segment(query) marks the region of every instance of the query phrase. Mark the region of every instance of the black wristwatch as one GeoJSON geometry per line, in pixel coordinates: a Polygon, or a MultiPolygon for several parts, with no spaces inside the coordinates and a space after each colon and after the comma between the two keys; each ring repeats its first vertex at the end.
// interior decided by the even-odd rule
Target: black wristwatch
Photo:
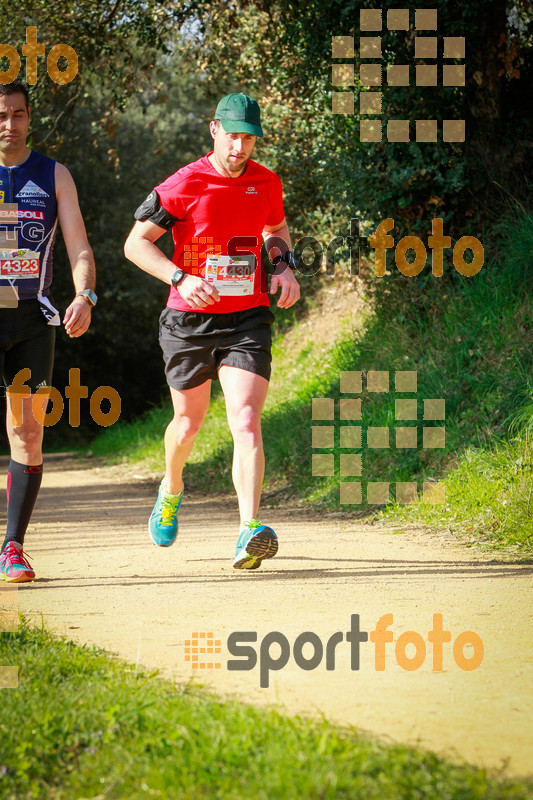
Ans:
{"type": "Polygon", "coordinates": [[[174,273],[171,279],[171,284],[176,290],[188,273],[178,268],[174,273]]]}
{"type": "Polygon", "coordinates": [[[297,261],[292,251],[288,250],[284,255],[278,255],[273,258],[272,262],[275,268],[280,262],[285,262],[291,270],[297,269],[297,261]]]}

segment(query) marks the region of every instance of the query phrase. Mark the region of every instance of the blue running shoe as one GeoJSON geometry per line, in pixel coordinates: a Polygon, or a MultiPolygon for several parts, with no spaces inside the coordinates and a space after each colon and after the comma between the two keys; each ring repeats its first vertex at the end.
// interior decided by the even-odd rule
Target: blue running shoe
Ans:
{"type": "Polygon", "coordinates": [[[183,489],[179,495],[170,494],[164,490],[162,481],[160,486],[157,499],[149,520],[149,532],[151,540],[158,546],[169,547],[175,542],[178,534],[178,512],[183,496],[183,489]]]}
{"type": "Polygon", "coordinates": [[[278,550],[278,540],[274,531],[269,527],[256,520],[251,520],[243,523],[244,527],[240,534],[237,542],[235,559],[233,565],[234,569],[256,569],[260,567],[262,560],[274,557],[278,550]]]}

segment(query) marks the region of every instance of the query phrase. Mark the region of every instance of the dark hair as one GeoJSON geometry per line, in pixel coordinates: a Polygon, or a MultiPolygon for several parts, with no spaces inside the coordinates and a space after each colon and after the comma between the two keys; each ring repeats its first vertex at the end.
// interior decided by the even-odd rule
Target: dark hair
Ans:
{"type": "Polygon", "coordinates": [[[26,109],[29,110],[29,94],[27,89],[25,85],[20,81],[16,80],[8,84],[0,84],[0,96],[5,96],[19,93],[23,95],[25,100],[26,109]]]}

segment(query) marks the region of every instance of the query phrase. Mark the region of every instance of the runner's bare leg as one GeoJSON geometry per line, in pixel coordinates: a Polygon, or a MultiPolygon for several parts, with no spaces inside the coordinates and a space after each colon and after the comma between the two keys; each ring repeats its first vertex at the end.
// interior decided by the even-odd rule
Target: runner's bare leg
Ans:
{"type": "MultiPolygon", "coordinates": [[[[8,399],[6,411],[6,428],[10,446],[11,457],[14,461],[26,465],[41,465],[42,461],[43,426],[35,418],[33,412],[34,394],[27,397],[10,397],[8,392],[8,399]]],[[[38,402],[37,417],[40,413],[44,414],[49,398],[49,394],[42,394],[41,398],[38,402]]]]}
{"type": "Polygon", "coordinates": [[[225,397],[228,422],[234,441],[234,450],[232,476],[238,498],[241,523],[256,518],[259,507],[265,464],[261,431],[261,412],[268,392],[268,381],[263,377],[239,368],[223,365],[219,370],[219,378],[225,397]]]}
{"type": "Polygon", "coordinates": [[[165,482],[167,490],[173,494],[179,494],[183,488],[182,472],[185,463],[193,448],[195,437],[202,426],[209,406],[211,386],[211,381],[209,380],[199,386],[191,389],[179,390],[170,388],[174,411],[174,417],[166,429],[165,436],[166,469],[165,482]]]}

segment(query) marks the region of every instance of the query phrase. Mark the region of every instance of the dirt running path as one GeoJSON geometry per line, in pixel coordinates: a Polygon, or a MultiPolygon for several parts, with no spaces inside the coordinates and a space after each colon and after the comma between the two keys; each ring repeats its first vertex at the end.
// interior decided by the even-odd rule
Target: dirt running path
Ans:
{"type": "MultiPolygon", "coordinates": [[[[188,496],[182,510],[179,542],[170,549],[157,549],[148,539],[145,525],[155,497],[155,484],[133,477],[132,469],[86,467],[58,456],[50,458],[27,544],[39,580],[19,589],[19,609],[39,624],[41,616],[49,627],[80,642],[91,642],[183,682],[194,674],[183,646],[194,632],[212,632],[223,643],[221,656],[206,656],[206,663],[217,657],[222,667],[194,671],[195,678],[221,692],[235,692],[251,703],[281,703],[289,712],[322,713],[329,719],[358,726],[396,741],[420,743],[449,756],[458,755],[477,764],[499,767],[508,758],[511,773],[530,773],[533,736],[532,564],[514,563],[457,545],[451,536],[418,532],[394,533],[394,529],[362,524],[333,516],[321,516],[290,509],[274,509],[263,515],[277,531],[281,542],[279,555],[252,574],[232,570],[237,521],[234,500],[188,496]],[[372,632],[381,616],[392,612],[394,643],[386,645],[386,670],[374,670],[374,644],[362,643],[360,671],[350,669],[350,646],[345,640],[337,646],[335,671],[325,671],[325,660],[313,671],[300,670],[292,656],[284,670],[270,672],[270,687],[259,688],[259,666],[249,671],[227,671],[227,638],[232,631],[257,631],[256,651],[269,631],[283,632],[292,646],[299,632],[314,631],[325,644],[333,632],[350,630],[350,614],[360,614],[361,629],[372,632]],[[430,644],[425,661],[417,671],[405,671],[395,660],[395,642],[402,631],[417,631],[426,642],[434,613],[441,613],[453,640],[463,631],[473,630],[483,639],[485,654],[480,668],[464,672],[454,662],[451,643],[444,645],[444,671],[433,671],[430,644]]],[[[305,659],[312,656],[310,643],[302,650],[305,659]]],[[[279,647],[272,645],[272,657],[278,657],[279,647]]]]}

